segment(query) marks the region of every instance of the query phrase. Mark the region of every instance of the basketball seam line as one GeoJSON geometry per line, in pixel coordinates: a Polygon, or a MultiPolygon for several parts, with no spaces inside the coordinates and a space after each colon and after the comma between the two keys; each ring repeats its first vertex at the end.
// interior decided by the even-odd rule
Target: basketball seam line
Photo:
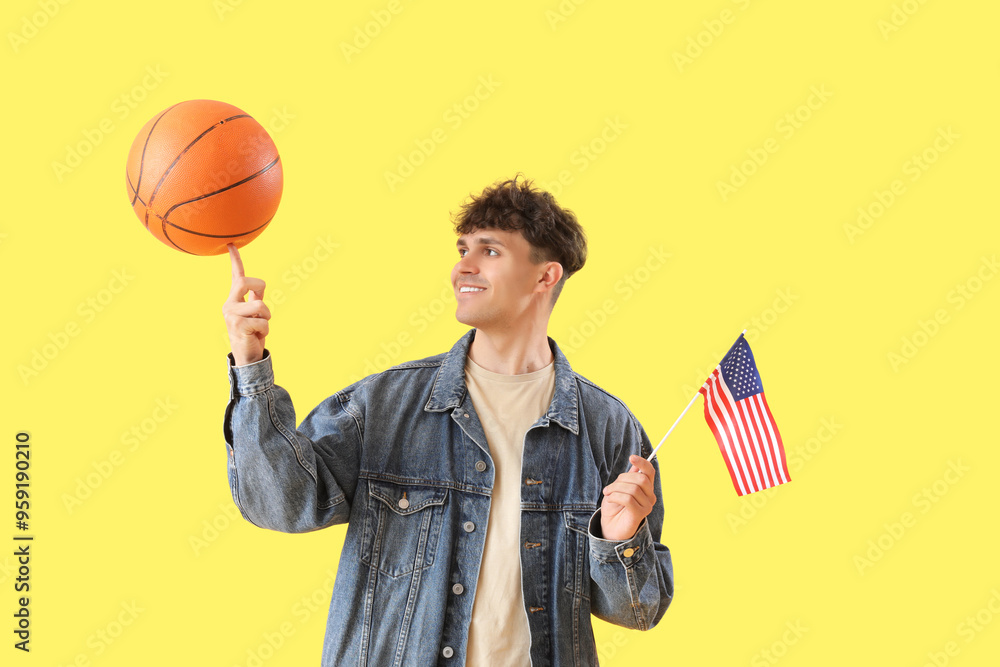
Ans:
{"type": "MultiPolygon", "coordinates": [[[[144,159],[147,147],[151,136],[156,126],[165,115],[169,111],[181,103],[177,103],[163,111],[154,123],[149,132],[144,143],[140,161],[140,166],[138,178],[135,188],[135,196],[132,202],[133,208],[137,199],[141,202],[139,198],[139,186],[140,188],[143,173],[144,159]]],[[[146,226],[148,230],[148,217],[147,219],[146,226]]],[[[127,172],[127,177],[130,183],[130,178],[127,172]]]]}
{"type": "Polygon", "coordinates": [[[239,118],[250,118],[249,114],[238,114],[215,123],[199,135],[193,140],[178,154],[170,165],[161,176],[156,186],[150,196],[147,206],[147,213],[145,221],[148,230],[148,213],[158,191],[172,170],[183,156],[189,150],[202,138],[217,127],[229,121],[239,118]]]}
{"type": "Polygon", "coordinates": [[[206,198],[220,193],[249,181],[264,173],[273,167],[281,159],[278,155],[273,161],[257,172],[237,182],[224,187],[216,191],[202,195],[174,205],[167,210],[161,219],[166,220],[175,209],[186,204],[206,198]]]}
{"type": "MultiPolygon", "coordinates": [[[[213,238],[228,238],[237,237],[252,233],[266,226],[274,218],[273,214],[265,223],[254,229],[233,234],[221,235],[215,235],[186,229],[167,219],[170,213],[179,206],[214,195],[242,184],[266,172],[279,162],[281,156],[277,156],[272,162],[257,172],[236,183],[232,184],[212,193],[200,196],[186,202],[182,202],[173,206],[161,217],[154,210],[153,215],[161,218],[161,231],[164,237],[168,240],[177,248],[191,254],[195,254],[180,247],[167,233],[166,224],[178,229],[194,235],[213,238]]],[[[146,214],[150,212],[149,207],[146,214]]]]}
{"type": "Polygon", "coordinates": [[[178,249],[189,254],[195,255],[197,254],[186,250],[180,246],[167,234],[165,225],[167,224],[192,234],[216,238],[226,238],[246,235],[258,230],[266,226],[270,223],[274,216],[272,215],[267,221],[255,229],[237,234],[227,235],[212,235],[185,230],[163,219],[164,225],[162,229],[165,238],[178,249]]]}

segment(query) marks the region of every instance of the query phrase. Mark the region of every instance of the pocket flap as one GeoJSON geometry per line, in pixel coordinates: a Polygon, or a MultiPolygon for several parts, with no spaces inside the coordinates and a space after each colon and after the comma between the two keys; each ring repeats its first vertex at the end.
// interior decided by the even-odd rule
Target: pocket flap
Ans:
{"type": "Polygon", "coordinates": [[[408,515],[419,511],[431,505],[440,505],[444,504],[448,489],[443,488],[412,485],[404,485],[375,480],[369,480],[369,495],[383,502],[394,512],[401,515],[408,515]]]}
{"type": "Polygon", "coordinates": [[[589,524],[594,512],[586,511],[568,510],[563,512],[565,526],[569,529],[576,531],[585,535],[589,535],[589,524]]]}

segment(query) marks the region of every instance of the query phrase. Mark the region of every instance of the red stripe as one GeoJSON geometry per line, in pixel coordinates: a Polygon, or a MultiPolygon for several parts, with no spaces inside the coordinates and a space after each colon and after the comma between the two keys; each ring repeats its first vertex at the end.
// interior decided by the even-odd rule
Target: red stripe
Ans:
{"type": "Polygon", "coordinates": [[[730,413],[728,400],[721,388],[721,376],[717,373],[713,376],[711,385],[713,400],[713,407],[717,416],[725,429],[726,434],[735,458],[731,460],[733,466],[737,471],[747,493],[752,492],[756,487],[751,475],[751,471],[747,465],[745,454],[741,457],[743,449],[738,433],[733,431],[732,422],[732,417],[730,413]]]}
{"type": "Polygon", "coordinates": [[[772,458],[769,454],[771,448],[769,435],[760,419],[760,415],[752,398],[740,402],[742,408],[746,411],[748,426],[756,436],[760,447],[759,457],[761,464],[761,469],[765,474],[766,484],[765,489],[776,485],[778,481],[772,462],[772,458]]]}
{"type": "Polygon", "coordinates": [[[758,399],[767,415],[771,427],[774,433],[776,441],[774,448],[780,459],[779,468],[783,472],[785,480],[792,481],[788,472],[786,458],[780,433],[771,413],[765,397],[763,393],[758,394],[758,399]]]}
{"type": "MultiPolygon", "coordinates": [[[[724,447],[722,438],[714,423],[710,410],[710,404],[712,400],[711,393],[704,384],[698,391],[704,396],[704,417],[716,440],[718,446],[721,453],[735,489],[738,495],[744,495],[741,491],[737,475],[724,447]]],[[[707,385],[711,382],[712,376],[706,382],[707,385]]],[[[713,373],[715,376],[718,372],[717,368],[713,373]]]]}
{"type": "Polygon", "coordinates": [[[721,401],[726,409],[729,416],[730,422],[734,426],[730,427],[735,431],[734,436],[738,443],[748,467],[747,474],[753,476],[753,481],[749,488],[753,491],[757,491],[761,489],[761,484],[759,480],[759,473],[753,465],[753,458],[750,444],[740,432],[737,425],[741,420],[737,419],[734,411],[736,406],[729,402],[728,397],[723,391],[719,391],[721,401]]]}

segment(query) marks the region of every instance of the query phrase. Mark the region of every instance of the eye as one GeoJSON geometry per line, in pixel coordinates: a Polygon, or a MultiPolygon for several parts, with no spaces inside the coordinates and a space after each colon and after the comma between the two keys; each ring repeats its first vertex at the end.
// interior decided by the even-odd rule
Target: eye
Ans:
{"type": "Polygon", "coordinates": [[[464,255],[467,250],[466,248],[458,248],[458,252],[460,257],[464,257],[464,255]]]}
{"type": "Polygon", "coordinates": [[[485,250],[489,253],[493,253],[492,257],[493,256],[499,256],[499,252],[492,248],[488,248],[485,250]]]}

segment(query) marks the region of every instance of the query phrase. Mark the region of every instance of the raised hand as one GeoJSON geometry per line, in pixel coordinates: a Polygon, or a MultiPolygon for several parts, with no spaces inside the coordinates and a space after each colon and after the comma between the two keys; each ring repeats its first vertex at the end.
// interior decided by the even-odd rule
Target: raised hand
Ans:
{"type": "Polygon", "coordinates": [[[265,283],[262,279],[245,276],[242,261],[237,248],[231,242],[228,246],[232,267],[232,287],[223,307],[223,313],[236,366],[240,366],[260,361],[263,357],[265,338],[269,332],[269,321],[271,314],[263,299],[265,283]],[[248,293],[249,299],[243,300],[248,293]]]}

